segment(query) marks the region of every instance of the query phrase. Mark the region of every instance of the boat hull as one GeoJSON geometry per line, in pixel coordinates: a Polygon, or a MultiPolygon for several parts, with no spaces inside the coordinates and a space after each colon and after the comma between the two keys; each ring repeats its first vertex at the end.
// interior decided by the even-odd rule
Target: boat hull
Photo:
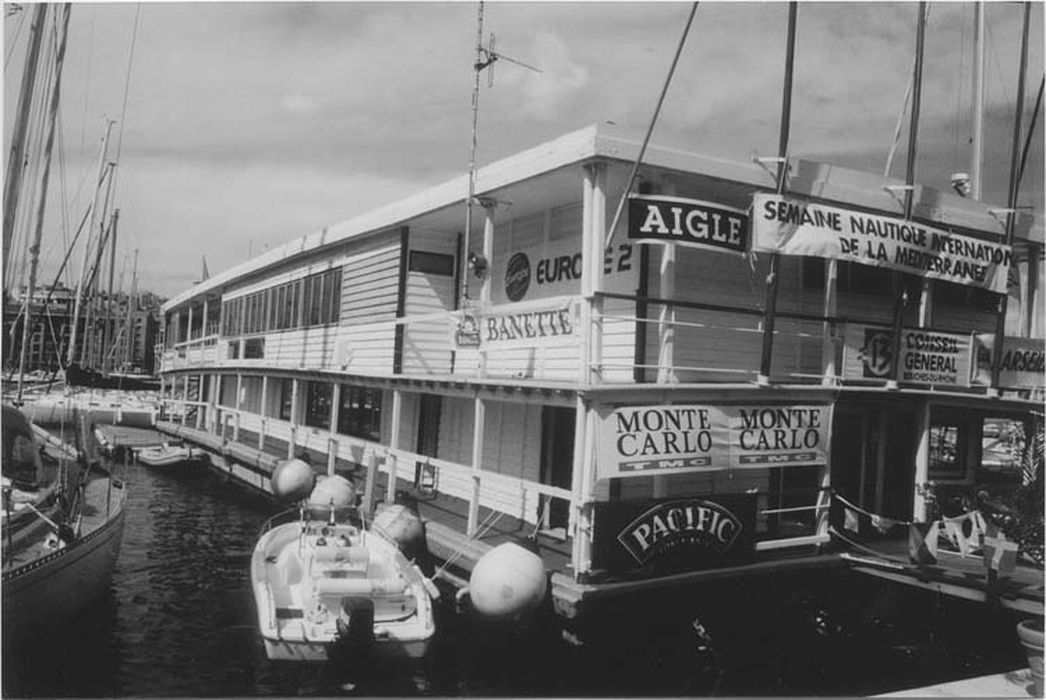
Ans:
{"type": "Polygon", "coordinates": [[[179,465],[190,465],[198,462],[202,454],[189,448],[171,448],[167,449],[144,449],[138,452],[136,460],[147,466],[154,467],[169,467],[179,465]]]}
{"type": "MultiPolygon", "coordinates": [[[[325,662],[329,660],[329,644],[304,641],[295,641],[263,636],[267,657],[271,660],[297,662],[325,662]]],[[[375,639],[374,649],[379,656],[392,659],[421,659],[427,653],[431,638],[409,640],[375,639]]]]}
{"type": "Polygon", "coordinates": [[[60,549],[4,573],[2,581],[2,630],[4,646],[26,642],[49,632],[53,626],[82,612],[109,588],[121,546],[125,514],[122,508],[115,515],[89,534],[60,549]]]}

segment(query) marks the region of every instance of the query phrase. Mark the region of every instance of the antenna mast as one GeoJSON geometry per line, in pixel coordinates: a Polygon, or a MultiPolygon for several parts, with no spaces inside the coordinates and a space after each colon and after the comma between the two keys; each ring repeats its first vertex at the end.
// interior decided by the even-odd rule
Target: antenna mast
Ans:
{"type": "MultiPolygon", "coordinates": [[[[492,66],[497,60],[502,59],[536,72],[543,72],[537,68],[495,52],[495,38],[492,33],[487,49],[482,45],[483,29],[483,16],[484,4],[482,0],[478,4],[476,46],[476,54],[473,67],[474,79],[472,94],[472,119],[468,176],[468,191],[466,201],[466,208],[460,296],[463,305],[467,306],[469,300],[468,285],[468,265],[472,219],[472,210],[475,198],[475,188],[478,111],[480,80],[480,73],[485,69],[492,66]]],[[[493,87],[493,71],[488,76],[488,87],[493,87]]]]}

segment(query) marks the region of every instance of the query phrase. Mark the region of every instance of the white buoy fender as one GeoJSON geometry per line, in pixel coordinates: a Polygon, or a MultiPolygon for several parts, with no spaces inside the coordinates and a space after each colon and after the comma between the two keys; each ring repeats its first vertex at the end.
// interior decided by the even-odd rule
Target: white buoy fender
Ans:
{"type": "Polygon", "coordinates": [[[273,493],[282,500],[295,501],[305,498],[313,489],[315,482],[315,477],[311,465],[301,459],[291,459],[278,464],[270,476],[270,483],[273,493]]]}
{"type": "Polygon", "coordinates": [[[402,550],[408,558],[420,555],[427,550],[424,526],[420,517],[408,507],[400,504],[392,504],[384,507],[376,513],[373,522],[373,526],[384,534],[402,550]]]}
{"type": "Polygon", "coordinates": [[[309,496],[308,503],[313,506],[332,506],[336,508],[341,508],[356,505],[356,489],[348,479],[338,475],[332,475],[319,480],[309,496]]]}
{"type": "Polygon", "coordinates": [[[469,583],[469,593],[472,605],[481,616],[494,620],[517,620],[536,610],[544,599],[547,591],[547,576],[543,561],[537,554],[515,543],[510,542],[499,545],[480,558],[472,572],[469,583]]]}

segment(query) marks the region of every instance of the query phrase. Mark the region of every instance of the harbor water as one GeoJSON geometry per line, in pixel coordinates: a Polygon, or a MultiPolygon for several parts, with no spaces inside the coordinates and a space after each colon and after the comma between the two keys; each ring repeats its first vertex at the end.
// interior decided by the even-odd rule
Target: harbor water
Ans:
{"type": "Polygon", "coordinates": [[[308,667],[268,661],[258,633],[248,570],[250,554],[264,521],[281,507],[204,467],[187,471],[155,470],[131,464],[125,474],[129,490],[123,546],[110,590],[88,613],[56,629],[31,648],[4,649],[2,680],[4,697],[165,697],[427,695],[435,696],[838,695],[874,694],[1025,667],[1014,629],[1019,617],[980,605],[895,587],[843,572],[731,582],[699,593],[686,591],[620,611],[602,621],[608,632],[582,648],[566,642],[548,614],[524,630],[509,631],[480,623],[453,609],[449,590],[439,611],[437,636],[424,665],[415,668],[384,664],[350,672],[323,664],[308,667]]]}

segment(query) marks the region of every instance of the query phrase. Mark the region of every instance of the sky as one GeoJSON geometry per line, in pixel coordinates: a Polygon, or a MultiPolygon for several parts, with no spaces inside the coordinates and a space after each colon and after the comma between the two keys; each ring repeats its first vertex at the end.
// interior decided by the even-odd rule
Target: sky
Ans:
{"type": "MultiPolygon", "coordinates": [[[[115,287],[128,290],[136,249],[139,287],[169,298],[200,279],[203,258],[212,275],[273,247],[462,175],[468,167],[478,2],[196,2],[73,3],[61,96],[60,156],[51,175],[40,280],[49,283],[90,200],[106,119],[114,119],[109,158],[119,153],[113,203],[120,210],[115,287]]],[[[503,61],[496,64],[492,89],[481,80],[477,160],[480,166],[600,121],[611,121],[642,136],[648,126],[692,5],[679,2],[494,2],[484,3],[484,43],[493,31],[498,52],[540,69],[540,73],[503,61]]],[[[790,154],[882,174],[892,144],[915,54],[917,2],[803,2],[799,4],[790,154]]],[[[777,153],[788,4],[771,2],[700,3],[651,142],[738,161],[777,153]]],[[[954,2],[929,4],[916,180],[947,189],[951,173],[969,170],[973,3],[954,2]]],[[[1006,202],[1023,9],[1018,3],[987,3],[984,199],[1002,205],[1006,202]]],[[[4,5],[4,159],[6,168],[32,7],[4,5]]],[[[1043,3],[1033,2],[1024,116],[1025,132],[1043,73],[1043,3]]],[[[1018,204],[1043,210],[1043,122],[1041,108],[1018,204]]],[[[901,138],[891,174],[904,178],[906,130],[901,138]]],[[[78,275],[80,251],[74,250],[71,280],[78,275]]]]}

